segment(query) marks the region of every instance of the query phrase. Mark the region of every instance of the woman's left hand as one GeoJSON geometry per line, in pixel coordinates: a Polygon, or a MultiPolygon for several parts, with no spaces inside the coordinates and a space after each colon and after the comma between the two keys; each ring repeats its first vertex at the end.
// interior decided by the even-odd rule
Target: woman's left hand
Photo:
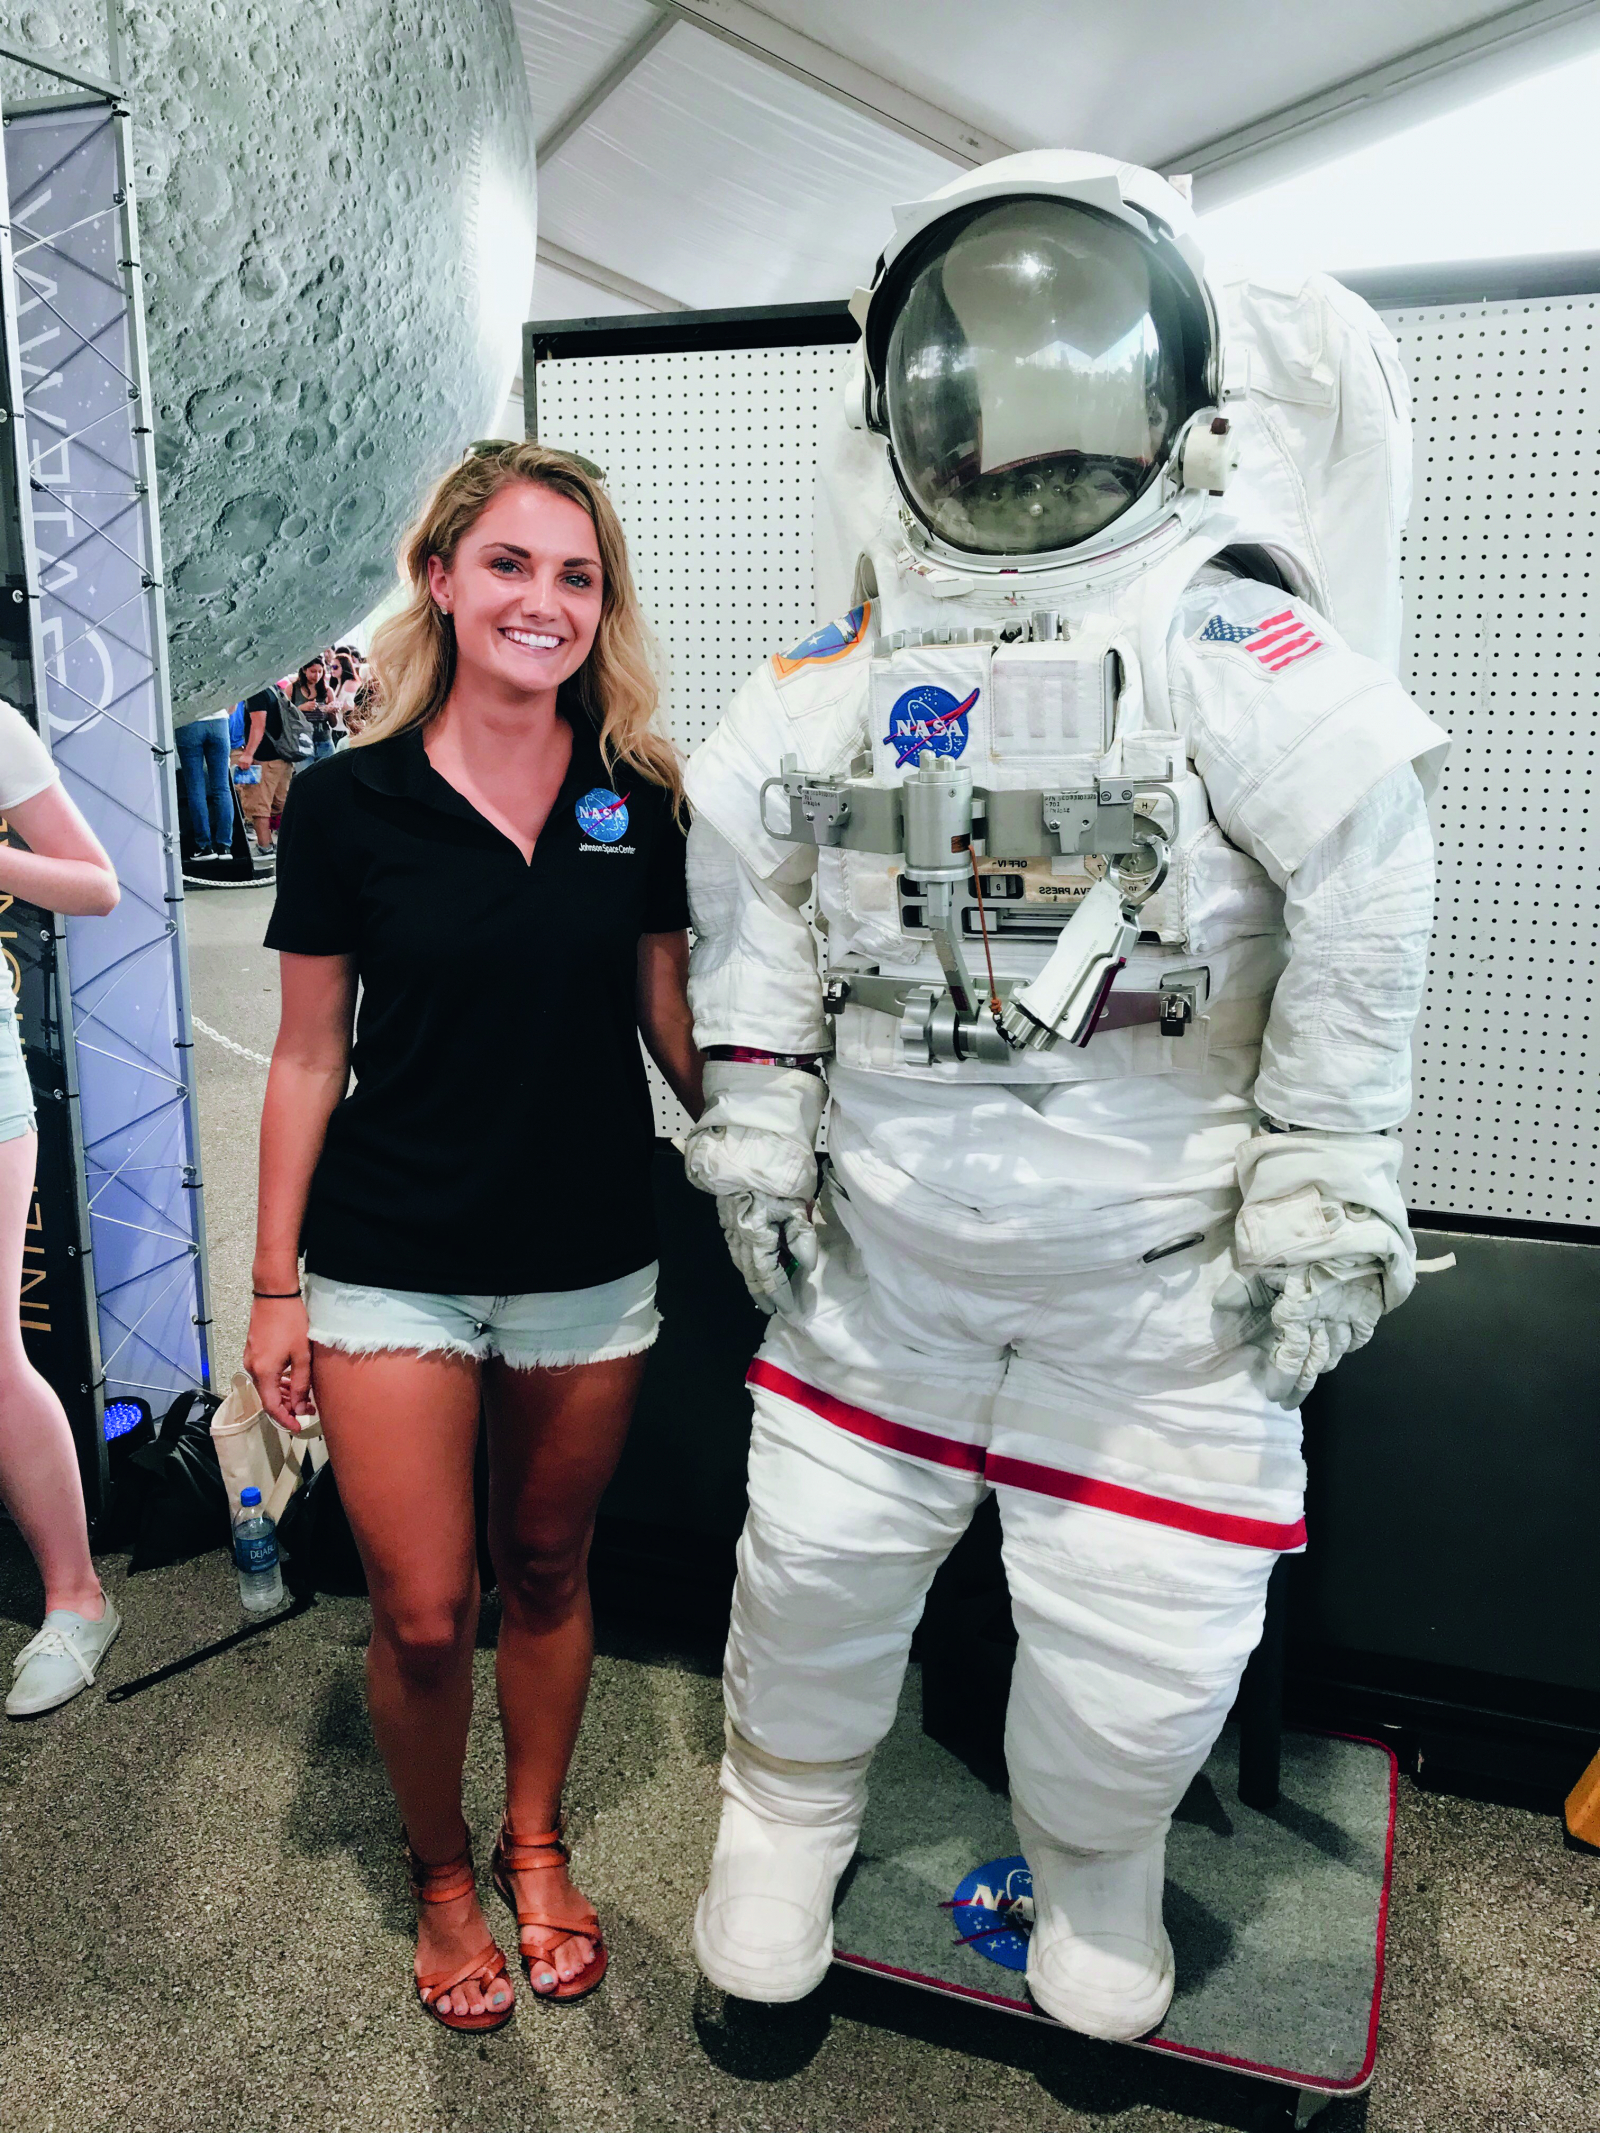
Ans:
{"type": "Polygon", "coordinates": [[[309,1329],[306,1307],[300,1296],[255,1299],[244,1350],[244,1366],[269,1417],[294,1435],[316,1411],[311,1394],[309,1329]]]}

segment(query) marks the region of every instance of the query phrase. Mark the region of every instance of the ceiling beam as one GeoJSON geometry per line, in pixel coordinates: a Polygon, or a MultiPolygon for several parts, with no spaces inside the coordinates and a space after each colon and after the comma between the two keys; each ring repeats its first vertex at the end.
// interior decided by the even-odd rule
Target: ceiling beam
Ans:
{"type": "Polygon", "coordinates": [[[1196,204],[1202,211],[1216,207],[1512,82],[1551,67],[1600,43],[1600,0],[1529,0],[1455,33],[1418,47],[1398,58],[1236,129],[1159,159],[1161,169],[1190,173],[1195,179],[1196,204]]]}
{"type": "Polygon", "coordinates": [[[597,79],[556,119],[536,146],[537,165],[544,166],[587,121],[640,64],[671,29],[672,17],[664,12],[647,22],[643,30],[620,50],[597,79]]]}
{"type": "Polygon", "coordinates": [[[537,259],[557,270],[594,287],[637,303],[647,310],[658,313],[682,311],[692,308],[679,300],[540,236],[537,241],[537,259]]]}
{"type": "Polygon", "coordinates": [[[666,19],[681,21],[707,33],[917,143],[967,167],[1015,152],[1012,144],[927,101],[760,11],[745,0],[650,0],[666,19]]]}

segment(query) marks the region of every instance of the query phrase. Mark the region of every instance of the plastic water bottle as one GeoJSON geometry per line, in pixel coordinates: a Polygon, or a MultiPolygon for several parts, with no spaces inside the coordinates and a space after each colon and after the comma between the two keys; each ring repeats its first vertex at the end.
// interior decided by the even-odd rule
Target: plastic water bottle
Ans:
{"type": "Polygon", "coordinates": [[[275,1610],[284,1600],[275,1522],[261,1507],[261,1491],[252,1485],[241,1492],[240,1508],[233,1521],[233,1544],[242,1604],[247,1613],[262,1614],[275,1610]]]}

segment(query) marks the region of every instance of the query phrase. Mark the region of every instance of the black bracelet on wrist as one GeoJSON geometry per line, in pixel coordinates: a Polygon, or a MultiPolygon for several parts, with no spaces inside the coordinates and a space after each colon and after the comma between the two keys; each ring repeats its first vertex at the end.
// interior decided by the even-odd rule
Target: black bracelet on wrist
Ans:
{"type": "Polygon", "coordinates": [[[257,1300],[301,1300],[303,1292],[298,1288],[291,1292],[264,1292],[252,1290],[253,1298],[257,1300]]]}

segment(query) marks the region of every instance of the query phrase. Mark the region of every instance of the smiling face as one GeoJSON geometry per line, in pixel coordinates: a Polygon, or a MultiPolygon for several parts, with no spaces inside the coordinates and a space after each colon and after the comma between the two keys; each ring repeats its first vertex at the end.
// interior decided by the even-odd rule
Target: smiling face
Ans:
{"type": "Polygon", "coordinates": [[[457,684],[505,697],[544,695],[579,671],[590,653],[601,617],[604,585],[594,524],[579,503],[528,481],[515,481],[497,493],[461,539],[451,566],[429,557],[429,585],[436,604],[454,618],[457,684]]]}

